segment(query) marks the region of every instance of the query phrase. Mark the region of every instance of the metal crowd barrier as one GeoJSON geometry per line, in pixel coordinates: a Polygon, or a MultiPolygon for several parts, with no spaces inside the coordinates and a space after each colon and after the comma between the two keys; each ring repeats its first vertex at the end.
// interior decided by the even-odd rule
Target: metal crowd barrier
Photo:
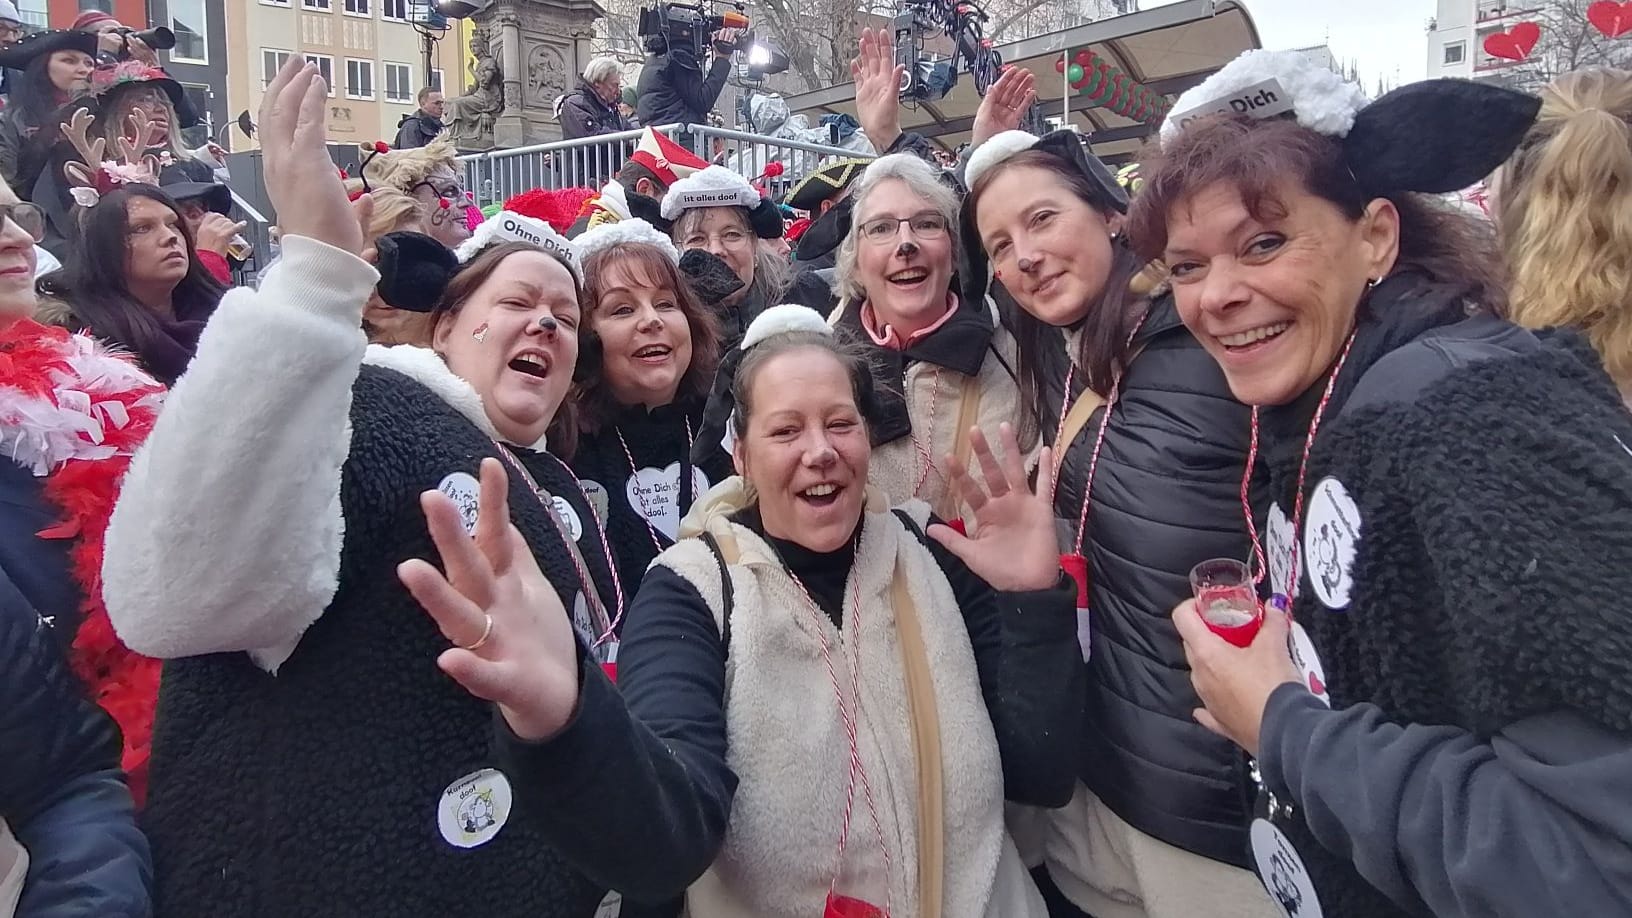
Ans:
{"type": "MultiPolygon", "coordinates": [[[[610,180],[638,146],[642,130],[623,132],[460,156],[466,189],[473,193],[479,206],[500,202],[516,194],[537,188],[600,187],[610,180]]],[[[653,130],[689,147],[705,160],[726,166],[752,180],[761,177],[770,162],[782,162],[783,174],[767,181],[774,192],[784,191],[829,158],[867,158],[853,150],[702,125],[672,124],[657,127],[653,130]]]]}

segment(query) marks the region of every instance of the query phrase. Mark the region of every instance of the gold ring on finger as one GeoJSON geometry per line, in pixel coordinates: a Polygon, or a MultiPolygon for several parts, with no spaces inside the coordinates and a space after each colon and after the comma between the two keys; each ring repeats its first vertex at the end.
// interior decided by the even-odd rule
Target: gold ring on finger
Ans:
{"type": "Polygon", "coordinates": [[[461,649],[469,651],[476,651],[487,643],[491,636],[494,625],[494,621],[491,615],[484,613],[485,623],[483,633],[474,643],[467,645],[460,645],[461,649]]]}

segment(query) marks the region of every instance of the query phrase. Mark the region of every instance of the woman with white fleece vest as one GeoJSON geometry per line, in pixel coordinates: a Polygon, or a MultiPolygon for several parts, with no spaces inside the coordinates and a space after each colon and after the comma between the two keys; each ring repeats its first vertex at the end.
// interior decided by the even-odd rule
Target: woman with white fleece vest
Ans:
{"type": "Polygon", "coordinates": [[[445,642],[397,580],[397,565],[432,549],[419,509],[420,493],[433,488],[458,499],[467,527],[499,513],[476,497],[484,458],[516,469],[506,524],[528,534],[536,564],[549,571],[564,627],[581,629],[597,660],[609,662],[618,592],[597,519],[568,469],[544,449],[543,436],[567,390],[578,350],[579,278],[572,247],[541,222],[503,213],[466,242],[432,316],[432,349],[366,347],[361,315],[380,274],[361,257],[363,234],[323,145],[323,86],[312,65],[294,61],[273,80],[259,120],[269,189],[285,231],[283,259],[255,290],[232,290],[202,334],[197,354],[133,462],[108,531],[103,571],[109,618],[133,650],[165,659],[144,828],[153,847],[159,914],[373,918],[411,914],[592,918],[609,891],[566,864],[541,835],[511,816],[514,789],[491,750],[492,712],[424,660],[445,642]]]}
{"type": "MultiPolygon", "coordinates": [[[[1046,908],[1003,826],[1003,799],[1058,807],[1069,799],[1083,685],[1074,636],[1074,588],[1059,568],[1045,463],[1040,497],[1029,488],[1013,432],[1005,426],[1001,461],[978,433],[973,444],[987,484],[952,471],[980,526],[973,540],[936,521],[920,501],[892,510],[868,483],[872,378],[864,358],[846,349],[812,310],[784,305],[758,318],[742,343],[750,349],[735,375],[735,476],[715,488],[687,515],[680,542],[656,558],[630,613],[616,692],[573,637],[517,537],[465,540],[452,505],[431,495],[426,510],[448,574],[418,561],[404,567],[404,581],[456,645],[488,633],[495,639],[476,651],[450,650],[439,661],[477,694],[499,703],[501,757],[517,784],[517,806],[580,870],[637,902],[658,902],[684,892],[691,918],[836,915],[941,918],[1041,918],[1046,908]]],[[[482,482],[501,501],[502,479],[482,482]]]]}

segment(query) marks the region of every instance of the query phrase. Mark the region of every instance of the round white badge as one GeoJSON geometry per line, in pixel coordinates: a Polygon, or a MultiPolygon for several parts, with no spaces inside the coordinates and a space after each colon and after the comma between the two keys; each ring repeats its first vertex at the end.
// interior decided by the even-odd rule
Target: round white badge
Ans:
{"type": "Polygon", "coordinates": [[[473,533],[478,519],[478,507],[479,481],[473,476],[464,472],[455,472],[444,477],[436,489],[450,498],[458,508],[466,533],[473,533]]]}
{"type": "Polygon", "coordinates": [[[1310,496],[1303,536],[1304,564],[1314,591],[1323,605],[1335,610],[1345,609],[1349,605],[1353,586],[1352,567],[1361,532],[1361,519],[1357,506],[1338,479],[1328,477],[1318,482],[1310,496]]]}
{"type": "Polygon", "coordinates": [[[438,826],[444,840],[458,848],[473,848],[491,841],[506,824],[512,811],[513,797],[510,783],[504,773],[492,768],[485,768],[462,777],[452,783],[442,792],[438,804],[438,826]]]}
{"type": "Polygon", "coordinates": [[[552,495],[551,499],[555,510],[562,520],[574,542],[581,539],[584,531],[582,523],[578,513],[566,499],[558,495],[552,495]]]}
{"type": "Polygon", "coordinates": [[[1265,535],[1265,550],[1271,593],[1293,597],[1295,586],[1290,583],[1291,565],[1295,536],[1291,522],[1277,502],[1271,505],[1267,519],[1265,535]]]}
{"type": "Polygon", "coordinates": [[[1292,659],[1302,675],[1304,683],[1310,692],[1329,706],[1331,703],[1327,688],[1325,671],[1311,639],[1302,624],[1294,621],[1291,626],[1288,642],[1292,659]]]}
{"type": "Polygon", "coordinates": [[[609,493],[605,487],[597,481],[585,479],[579,482],[580,486],[594,511],[601,520],[605,521],[609,517],[610,498],[609,493]]]}
{"type": "Polygon", "coordinates": [[[594,622],[584,593],[580,591],[576,593],[572,611],[572,619],[574,627],[584,641],[585,646],[591,646],[598,637],[594,630],[594,622]]]}
{"type": "Polygon", "coordinates": [[[1258,874],[1269,894],[1287,918],[1322,918],[1323,913],[1311,880],[1301,858],[1284,834],[1268,820],[1259,817],[1252,822],[1250,837],[1258,874]]]}

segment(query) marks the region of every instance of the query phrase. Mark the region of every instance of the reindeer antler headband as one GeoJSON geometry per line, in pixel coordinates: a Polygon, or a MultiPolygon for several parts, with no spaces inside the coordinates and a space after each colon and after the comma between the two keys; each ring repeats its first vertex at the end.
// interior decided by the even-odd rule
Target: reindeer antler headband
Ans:
{"type": "Polygon", "coordinates": [[[70,193],[75,202],[84,208],[94,206],[103,195],[125,184],[158,184],[160,168],[168,164],[169,154],[156,155],[144,153],[144,141],[151,129],[151,121],[140,110],[132,111],[125,120],[130,132],[120,132],[114,141],[116,155],[111,159],[105,158],[108,143],[105,138],[89,139],[88,131],[96,119],[86,108],[77,108],[68,122],[60,125],[64,136],[82,160],[65,164],[63,171],[71,186],[70,193]]]}

